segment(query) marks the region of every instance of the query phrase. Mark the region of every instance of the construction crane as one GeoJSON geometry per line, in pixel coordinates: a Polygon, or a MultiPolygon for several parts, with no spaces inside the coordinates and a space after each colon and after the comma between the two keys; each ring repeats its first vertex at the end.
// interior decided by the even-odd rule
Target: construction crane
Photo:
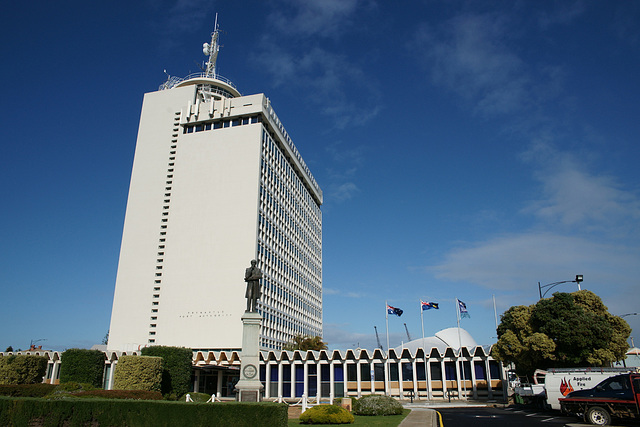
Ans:
{"type": "Polygon", "coordinates": [[[404,325],[408,339],[409,342],[412,341],[411,337],[409,333],[408,328],[405,322],[404,325]]]}
{"type": "Polygon", "coordinates": [[[380,341],[377,329],[377,326],[374,326],[374,328],[376,336],[378,347],[382,350],[384,350],[380,341]]]}

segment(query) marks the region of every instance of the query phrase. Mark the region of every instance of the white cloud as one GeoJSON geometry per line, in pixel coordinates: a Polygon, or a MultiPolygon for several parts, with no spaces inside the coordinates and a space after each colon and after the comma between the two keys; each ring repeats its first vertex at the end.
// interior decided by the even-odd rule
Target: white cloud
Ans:
{"type": "Polygon", "coordinates": [[[330,37],[337,32],[341,32],[341,28],[348,24],[349,18],[357,9],[362,2],[358,0],[286,0],[285,4],[273,11],[269,17],[269,21],[281,32],[288,35],[319,36],[330,37]]]}
{"type": "Polygon", "coordinates": [[[334,127],[341,130],[346,126],[362,125],[377,116],[380,108],[371,108],[371,105],[378,105],[376,101],[379,95],[378,89],[374,86],[353,61],[346,57],[318,46],[298,51],[291,49],[285,50],[274,35],[267,35],[262,38],[255,60],[272,79],[275,86],[284,86],[288,89],[300,93],[307,103],[317,106],[324,115],[332,118],[334,127]],[[358,97],[352,96],[359,91],[358,97]]]}
{"type": "Polygon", "coordinates": [[[510,291],[532,291],[538,281],[570,280],[577,274],[583,274],[592,281],[615,284],[633,283],[640,270],[637,266],[638,249],[595,242],[587,238],[567,236],[557,234],[529,232],[504,236],[464,246],[451,250],[440,264],[431,268],[437,277],[454,281],[463,281],[480,285],[490,289],[510,291]]]}
{"type": "Polygon", "coordinates": [[[529,229],[476,242],[461,244],[447,253],[439,264],[429,269],[439,278],[459,282],[466,282],[492,289],[534,295],[537,282],[548,283],[560,280],[571,280],[577,273],[585,276],[585,286],[604,298],[636,294],[640,272],[640,249],[637,224],[640,217],[640,199],[636,193],[625,189],[613,177],[590,174],[588,162],[579,162],[574,155],[556,150],[551,145],[537,142],[523,156],[523,160],[535,167],[534,174],[541,183],[540,193],[520,211],[520,215],[533,215],[535,222],[529,229]]]}
{"type": "Polygon", "coordinates": [[[417,34],[414,47],[418,53],[422,53],[435,83],[442,84],[463,98],[473,103],[477,111],[489,115],[519,110],[531,100],[530,87],[531,83],[524,63],[516,54],[512,52],[504,41],[507,33],[505,18],[497,15],[460,15],[444,23],[438,28],[422,27],[417,34]]]}
{"type": "Polygon", "coordinates": [[[544,221],[553,222],[557,221],[567,226],[580,226],[588,231],[604,231],[610,234],[624,236],[630,233],[637,234],[638,230],[637,224],[640,219],[640,196],[623,188],[614,177],[589,173],[591,167],[587,161],[581,162],[571,155],[559,152],[547,144],[537,143],[524,155],[524,159],[537,163],[539,168],[536,177],[542,184],[542,196],[537,200],[533,200],[523,212],[532,213],[544,221]]]}

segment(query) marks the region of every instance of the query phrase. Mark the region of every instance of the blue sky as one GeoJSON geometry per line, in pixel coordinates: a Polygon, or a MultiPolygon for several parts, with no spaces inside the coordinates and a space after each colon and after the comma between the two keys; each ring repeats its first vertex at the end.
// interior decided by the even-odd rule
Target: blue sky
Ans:
{"type": "MultiPolygon", "coordinates": [[[[197,71],[217,11],[222,32],[218,72],[232,80],[243,94],[265,93],[324,191],[324,335],[331,348],[375,347],[374,325],[385,343],[385,301],[404,310],[404,316],[389,318],[390,345],[406,342],[405,321],[413,338],[421,336],[419,299],[439,302],[441,309],[425,312],[425,335],[456,325],[455,297],[465,302],[472,317],[461,322],[481,345],[496,341],[492,295],[496,296],[498,316],[512,305],[536,303],[538,285],[584,276],[583,287],[600,295],[613,314],[637,312],[640,278],[640,119],[640,2],[625,1],[427,1],[395,2],[348,0],[302,1],[285,0],[253,1],[149,0],[138,2],[13,2],[3,6],[1,22],[3,153],[0,223],[0,347],[26,348],[32,340],[56,350],[98,344],[108,330],[124,214],[143,93],[156,90],[168,74],[182,76],[197,71]]],[[[640,316],[628,316],[633,332],[640,331],[640,316]]],[[[569,291],[576,289],[571,282],[555,289],[569,291]]]]}

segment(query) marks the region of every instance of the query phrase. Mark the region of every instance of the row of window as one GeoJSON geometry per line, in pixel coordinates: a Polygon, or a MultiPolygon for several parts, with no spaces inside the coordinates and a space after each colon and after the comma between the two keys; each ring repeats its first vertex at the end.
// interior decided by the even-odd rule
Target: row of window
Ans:
{"type": "Polygon", "coordinates": [[[183,127],[183,134],[188,134],[192,133],[226,128],[258,123],[261,123],[261,115],[253,115],[255,116],[230,119],[212,121],[193,124],[185,124],[183,127]]]}
{"type": "Polygon", "coordinates": [[[162,273],[165,249],[168,220],[174,169],[175,165],[177,144],[177,140],[179,128],[180,111],[174,114],[174,125],[172,134],[168,162],[168,166],[165,184],[165,191],[163,195],[163,208],[161,218],[160,235],[157,248],[156,270],[152,296],[152,305],[149,328],[149,335],[148,344],[155,344],[159,302],[162,280],[162,273]]]}

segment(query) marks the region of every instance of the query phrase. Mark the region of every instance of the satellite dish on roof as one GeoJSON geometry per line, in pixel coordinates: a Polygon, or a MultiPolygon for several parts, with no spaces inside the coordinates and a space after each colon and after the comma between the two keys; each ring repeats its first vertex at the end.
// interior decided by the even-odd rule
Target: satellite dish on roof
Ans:
{"type": "Polygon", "coordinates": [[[208,56],[210,52],[210,47],[209,43],[204,43],[203,46],[203,54],[208,56]]]}

